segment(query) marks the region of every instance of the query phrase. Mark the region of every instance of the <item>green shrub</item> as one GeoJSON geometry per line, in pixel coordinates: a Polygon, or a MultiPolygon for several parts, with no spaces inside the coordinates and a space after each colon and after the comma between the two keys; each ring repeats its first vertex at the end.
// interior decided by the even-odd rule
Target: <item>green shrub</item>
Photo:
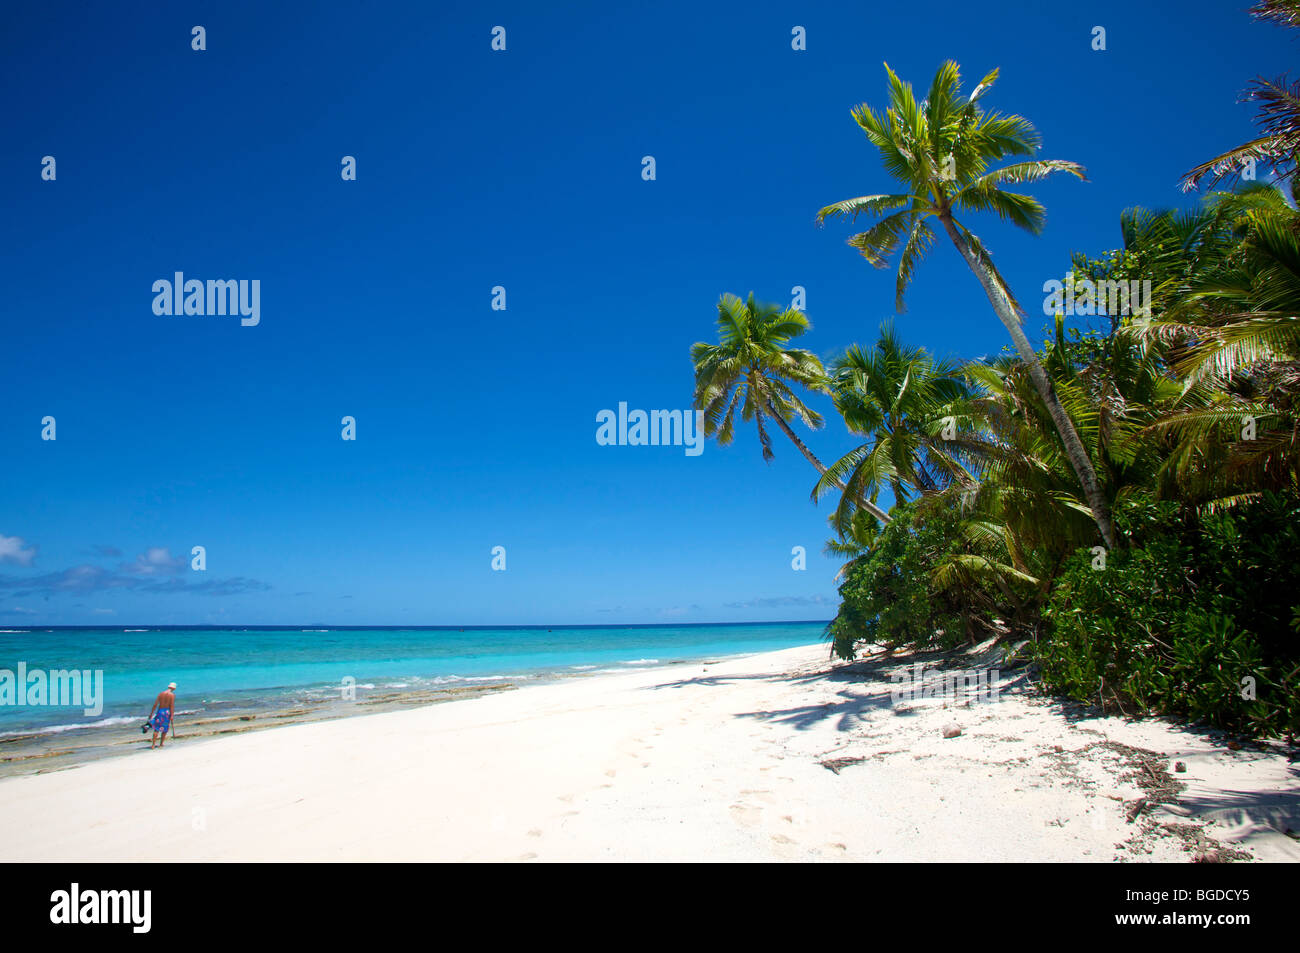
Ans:
{"type": "Polygon", "coordinates": [[[1165,713],[1226,729],[1268,736],[1300,730],[1300,640],[1292,623],[1300,609],[1300,503],[1295,498],[1267,494],[1259,502],[1201,517],[1169,504],[1140,499],[1116,508],[1117,523],[1131,547],[1107,554],[1104,569],[1094,568],[1094,554],[1083,550],[1069,558],[1043,611],[1044,637],[1036,652],[1045,687],[1081,701],[1098,701],[1106,708],[1132,713],[1165,713]]]}
{"type": "Polygon", "coordinates": [[[968,593],[939,590],[934,584],[933,571],[949,553],[961,551],[960,520],[948,510],[933,507],[920,517],[914,504],[897,505],[891,512],[892,521],[880,530],[870,553],[857,561],[838,590],[843,603],[827,630],[838,658],[854,659],[858,645],[878,642],[891,649],[905,646],[916,648],[954,646],[967,638],[968,593]]]}

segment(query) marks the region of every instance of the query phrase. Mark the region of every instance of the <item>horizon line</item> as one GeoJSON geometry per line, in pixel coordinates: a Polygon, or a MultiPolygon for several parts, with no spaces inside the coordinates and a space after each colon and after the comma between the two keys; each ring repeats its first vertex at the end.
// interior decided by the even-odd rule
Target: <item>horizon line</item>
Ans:
{"type": "Polygon", "coordinates": [[[482,625],[400,625],[360,624],[332,625],[320,622],[284,624],[198,624],[138,624],[37,625],[19,626],[9,632],[37,630],[90,630],[123,631],[130,629],[159,630],[232,630],[242,629],[308,631],[312,628],[328,630],[440,630],[553,629],[690,627],[749,626],[807,624],[829,624],[831,619],[798,619],[767,621],[625,623],[603,624],[548,624],[542,623],[482,625]]]}

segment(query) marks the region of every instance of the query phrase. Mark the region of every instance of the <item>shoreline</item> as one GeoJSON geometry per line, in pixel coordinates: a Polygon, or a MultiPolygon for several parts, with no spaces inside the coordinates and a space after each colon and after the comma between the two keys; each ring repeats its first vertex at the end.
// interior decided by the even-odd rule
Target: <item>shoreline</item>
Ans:
{"type": "MultiPolygon", "coordinates": [[[[504,679],[500,682],[433,689],[382,692],[350,702],[308,700],[278,707],[235,706],[228,714],[200,710],[178,710],[176,725],[184,731],[178,738],[182,743],[302,724],[350,718],[469,699],[518,687],[514,682],[504,679]]],[[[14,732],[0,737],[0,779],[67,770],[102,759],[126,756],[150,744],[153,734],[138,731],[144,715],[127,722],[87,726],[70,730],[14,732]]],[[[169,732],[168,742],[177,737],[169,732]]]]}
{"type": "MultiPolygon", "coordinates": [[[[357,665],[364,677],[352,679],[352,698],[344,697],[338,685],[315,682],[272,686],[256,690],[214,690],[195,700],[181,698],[175,718],[181,741],[264,730],[271,727],[364,716],[474,698],[481,695],[568,680],[645,671],[710,660],[717,661],[757,654],[754,649],[725,651],[674,653],[670,651],[654,651],[659,658],[616,658],[587,663],[563,663],[531,667],[526,664],[503,663],[503,674],[466,674],[364,673],[364,662],[357,665]]],[[[120,704],[117,711],[80,724],[57,721],[51,725],[21,727],[0,731],[0,779],[67,769],[91,761],[125,755],[149,743],[152,734],[139,732],[145,716],[122,715],[120,704]]],[[[612,655],[636,655],[643,647],[629,647],[612,655]]],[[[134,708],[146,712],[151,700],[141,697],[134,708]]]]}
{"type": "MultiPolygon", "coordinates": [[[[1133,723],[1077,709],[1027,690],[1022,673],[1001,673],[996,701],[951,704],[939,698],[893,704],[891,678],[917,664],[920,655],[846,663],[827,660],[825,643],[772,652],[569,679],[482,695],[471,704],[437,704],[176,741],[162,751],[83,762],[64,770],[0,778],[0,858],[11,861],[641,860],[1080,861],[1298,860],[1300,803],[1291,756],[1277,743],[1233,749],[1213,733],[1153,719],[1133,723]]],[[[923,657],[927,661],[989,666],[992,653],[923,657]]]]}
{"type": "Polygon", "coordinates": [[[817,641],[825,631],[824,623],[781,623],[620,627],[553,628],[361,626],[342,631],[287,626],[274,632],[234,627],[174,627],[184,635],[164,640],[169,648],[156,658],[142,658],[135,645],[142,636],[121,627],[71,627],[42,641],[19,629],[0,634],[0,656],[17,660],[0,671],[0,748],[0,777],[52,770],[129,751],[140,746],[142,725],[160,686],[180,682],[175,725],[183,737],[256,730],[265,726],[416,707],[475,694],[485,685],[500,689],[598,673],[744,655],[817,641]],[[36,679],[66,672],[95,688],[87,695],[72,681],[32,704],[14,686],[36,679]]]}

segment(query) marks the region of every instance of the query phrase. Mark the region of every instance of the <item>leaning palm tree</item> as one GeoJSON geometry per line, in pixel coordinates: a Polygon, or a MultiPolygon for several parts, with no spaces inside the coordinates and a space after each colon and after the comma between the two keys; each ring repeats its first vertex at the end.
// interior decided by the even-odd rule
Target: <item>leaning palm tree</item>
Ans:
{"type": "Polygon", "coordinates": [[[1300,0],[1261,0],[1249,12],[1255,17],[1261,20],[1272,21],[1284,26],[1300,27],[1300,0]]]}
{"type": "Polygon", "coordinates": [[[832,363],[830,377],[835,404],[850,431],[869,437],[867,442],[845,454],[828,468],[813,490],[814,500],[839,485],[846,487],[834,516],[836,529],[845,533],[859,499],[875,500],[880,490],[887,486],[899,504],[907,501],[911,493],[933,493],[955,480],[969,482],[974,478],[962,464],[956,441],[956,420],[967,392],[958,362],[933,359],[924,349],[903,344],[892,325],[886,321],[874,346],[868,349],[854,345],[832,363]],[[945,439],[945,426],[951,427],[952,434],[945,439]]]}
{"type": "MultiPolygon", "coordinates": [[[[720,444],[729,444],[734,436],[735,413],[739,409],[742,420],[755,422],[764,459],[770,461],[774,456],[765,421],[772,420],[822,475],[828,469],[792,430],[788,419],[796,417],[813,430],[822,427],[822,416],[804,404],[790,386],[790,382],[810,390],[827,390],[828,384],[822,362],[808,350],[788,347],[789,342],[812,327],[806,316],[797,309],[783,309],[778,305],[757,303],[752,292],[746,301],[727,293],[718,301],[718,344],[696,342],[690,351],[695,370],[694,406],[704,411],[705,435],[715,436],[720,444]]],[[[884,522],[889,516],[869,500],[861,504],[884,522]]]]}
{"type": "MultiPolygon", "coordinates": [[[[1272,164],[1275,178],[1279,183],[1294,179],[1297,171],[1296,159],[1300,151],[1300,82],[1289,83],[1285,75],[1270,81],[1258,76],[1241,98],[1242,102],[1260,103],[1256,122],[1261,135],[1191,169],[1182,178],[1183,191],[1194,191],[1204,183],[1212,187],[1236,182],[1250,163],[1265,162],[1272,164]]],[[[1249,11],[1255,18],[1294,28],[1300,26],[1300,0],[1262,0],[1249,11]]]]}
{"type": "Polygon", "coordinates": [[[834,217],[877,216],[880,221],[848,241],[872,264],[883,268],[901,245],[896,287],[896,307],[902,311],[904,292],[916,268],[936,239],[929,220],[935,218],[980,282],[996,314],[1007,329],[1049,412],[1106,546],[1113,549],[1116,543],[1109,503],[1097,479],[1091,461],[1021,325],[1023,313],[980,239],[957,217],[958,213],[991,211],[1003,219],[1036,235],[1045,221],[1044,206],[1031,196],[1008,191],[1002,186],[1037,181],[1057,171],[1084,178],[1083,167],[1071,161],[1030,159],[989,170],[991,162],[1010,156],[1034,156],[1040,139],[1025,117],[984,112],[977,103],[998,77],[997,69],[988,74],[968,97],[963,97],[958,65],[948,60],[937,71],[926,99],[918,103],[912,88],[886,66],[890,87],[890,107],[882,114],[863,104],[851,112],[871,143],[880,151],[886,171],[907,186],[903,193],[858,196],[823,208],[816,216],[819,223],[834,217]]]}
{"type": "Polygon", "coordinates": [[[1300,81],[1288,83],[1286,75],[1270,81],[1258,76],[1242,96],[1241,101],[1259,103],[1259,109],[1256,121],[1260,135],[1196,166],[1183,175],[1181,182],[1182,191],[1193,191],[1205,184],[1211,188],[1232,184],[1240,179],[1244,171],[1254,163],[1268,163],[1272,165],[1276,181],[1285,182],[1292,179],[1297,171],[1296,159],[1300,149],[1300,81]]]}

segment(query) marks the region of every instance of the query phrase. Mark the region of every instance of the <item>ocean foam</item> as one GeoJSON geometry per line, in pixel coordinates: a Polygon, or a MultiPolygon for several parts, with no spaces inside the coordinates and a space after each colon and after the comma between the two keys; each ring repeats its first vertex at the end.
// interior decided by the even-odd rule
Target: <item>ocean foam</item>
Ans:
{"type": "Polygon", "coordinates": [[[144,718],[140,716],[116,716],[93,722],[77,723],[49,726],[42,728],[23,731],[14,731],[0,732],[0,737],[41,734],[53,734],[89,728],[126,724],[143,724],[144,718]]]}

